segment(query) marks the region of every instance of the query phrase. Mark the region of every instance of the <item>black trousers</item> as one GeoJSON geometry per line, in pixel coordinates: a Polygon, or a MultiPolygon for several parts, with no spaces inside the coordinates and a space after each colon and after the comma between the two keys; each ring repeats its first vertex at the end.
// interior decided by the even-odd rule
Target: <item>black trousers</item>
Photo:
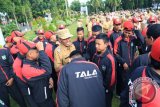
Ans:
{"type": "Polygon", "coordinates": [[[27,102],[27,103],[29,106],[30,107],[55,107],[54,104],[54,102],[51,98],[46,100],[47,101],[45,101],[41,103],[37,103],[34,99],[32,95],[32,92],[28,85],[22,81],[17,77],[16,79],[17,83],[17,84],[23,95],[23,96],[27,102]]]}
{"type": "Polygon", "coordinates": [[[29,106],[30,107],[38,107],[38,106],[31,95],[32,94],[28,85],[21,80],[17,77],[15,79],[17,83],[17,85],[19,88],[24,98],[27,102],[27,103],[29,106]]]}
{"type": "Polygon", "coordinates": [[[37,103],[38,105],[38,107],[56,107],[53,99],[51,98],[52,99],[47,99],[47,100],[41,103],[37,103]]]}
{"type": "Polygon", "coordinates": [[[119,97],[121,93],[123,91],[127,85],[128,80],[130,73],[129,75],[130,71],[129,70],[125,70],[122,68],[118,68],[117,71],[117,80],[116,89],[116,93],[119,97]]]}
{"type": "Polygon", "coordinates": [[[110,92],[106,92],[106,107],[112,107],[113,92],[111,90],[110,92]]]}
{"type": "Polygon", "coordinates": [[[5,85],[6,83],[7,82],[0,83],[0,98],[8,107],[12,107],[10,106],[10,102],[9,95],[18,103],[20,107],[27,107],[27,106],[24,99],[22,94],[18,87],[17,86],[16,82],[14,81],[12,86],[9,87],[5,85]]]}

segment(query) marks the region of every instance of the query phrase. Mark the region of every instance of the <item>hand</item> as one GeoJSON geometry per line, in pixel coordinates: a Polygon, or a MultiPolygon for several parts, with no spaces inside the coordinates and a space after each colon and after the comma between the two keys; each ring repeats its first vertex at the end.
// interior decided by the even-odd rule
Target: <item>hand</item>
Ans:
{"type": "Polygon", "coordinates": [[[60,42],[58,41],[56,41],[56,45],[60,45],[60,42]]]}
{"type": "Polygon", "coordinates": [[[19,37],[14,37],[13,39],[16,43],[18,42],[23,38],[19,37]]]}
{"type": "Polygon", "coordinates": [[[50,78],[49,81],[49,88],[53,88],[54,86],[54,82],[52,78],[50,78]]]}
{"type": "Polygon", "coordinates": [[[13,84],[13,80],[15,79],[11,78],[10,78],[5,85],[7,86],[11,86],[13,84]]]}
{"type": "Polygon", "coordinates": [[[136,53],[134,55],[134,60],[139,56],[139,52],[137,50],[136,53]]]}
{"type": "Polygon", "coordinates": [[[123,66],[124,70],[128,70],[128,66],[127,63],[124,63],[123,66]]]}
{"type": "Polygon", "coordinates": [[[43,42],[38,42],[36,45],[36,46],[39,51],[44,50],[43,42]]]}

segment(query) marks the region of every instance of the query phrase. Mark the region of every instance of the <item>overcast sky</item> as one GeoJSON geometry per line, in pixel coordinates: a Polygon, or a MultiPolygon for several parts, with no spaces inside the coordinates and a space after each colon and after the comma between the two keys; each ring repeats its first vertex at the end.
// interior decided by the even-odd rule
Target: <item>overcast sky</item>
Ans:
{"type": "MultiPolygon", "coordinates": [[[[82,3],[87,3],[85,2],[89,0],[78,0],[82,3]]],[[[69,6],[72,2],[73,1],[75,0],[68,0],[69,6]]]]}

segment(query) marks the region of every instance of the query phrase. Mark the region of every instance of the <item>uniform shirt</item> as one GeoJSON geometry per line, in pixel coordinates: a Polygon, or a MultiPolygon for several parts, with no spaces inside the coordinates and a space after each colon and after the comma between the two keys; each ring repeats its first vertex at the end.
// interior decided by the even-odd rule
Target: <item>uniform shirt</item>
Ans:
{"type": "Polygon", "coordinates": [[[78,58],[74,59],[68,64],[63,67],[59,77],[58,86],[57,97],[58,107],[106,107],[105,103],[105,90],[103,86],[103,83],[102,76],[98,68],[94,63],[86,61],[82,58],[78,58]]]}
{"type": "Polygon", "coordinates": [[[59,68],[62,64],[62,66],[68,63],[70,60],[68,56],[69,56],[71,52],[75,50],[75,46],[73,44],[68,47],[67,47],[62,44],[61,44],[55,49],[54,54],[54,66],[56,71],[58,72],[59,70],[59,68]]]}

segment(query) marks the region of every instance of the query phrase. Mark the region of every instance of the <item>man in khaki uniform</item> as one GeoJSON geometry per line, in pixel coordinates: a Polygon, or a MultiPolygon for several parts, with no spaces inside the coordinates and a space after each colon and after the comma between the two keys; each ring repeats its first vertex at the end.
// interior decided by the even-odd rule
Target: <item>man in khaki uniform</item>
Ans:
{"type": "Polygon", "coordinates": [[[73,50],[75,50],[75,47],[72,43],[70,39],[73,35],[71,34],[70,33],[68,29],[61,29],[63,30],[59,30],[58,29],[57,34],[59,38],[59,40],[61,44],[55,49],[54,54],[54,66],[57,73],[58,74],[63,66],[68,63],[70,62],[70,61],[69,57],[68,57],[73,50]]]}
{"type": "Polygon", "coordinates": [[[83,20],[82,19],[78,19],[77,23],[77,27],[83,27],[83,20]]]}

